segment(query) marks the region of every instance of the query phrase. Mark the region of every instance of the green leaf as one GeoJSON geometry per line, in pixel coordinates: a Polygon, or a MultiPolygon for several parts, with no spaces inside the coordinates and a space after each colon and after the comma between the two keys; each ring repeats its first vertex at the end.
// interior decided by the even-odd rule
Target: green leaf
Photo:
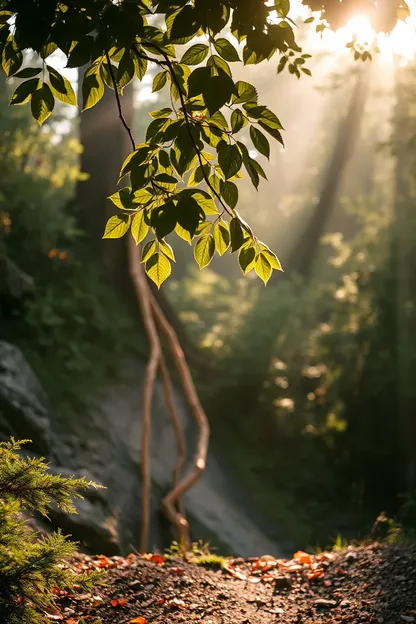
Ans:
{"type": "Polygon", "coordinates": [[[267,125],[261,120],[258,121],[259,125],[274,138],[283,146],[284,146],[284,143],[283,138],[279,130],[271,127],[267,125]]]}
{"type": "Polygon", "coordinates": [[[22,53],[18,47],[13,39],[9,39],[6,43],[3,50],[2,57],[2,67],[7,76],[9,77],[15,74],[20,68],[23,62],[23,57],[22,53]]]}
{"type": "Polygon", "coordinates": [[[146,272],[149,277],[157,286],[159,288],[166,279],[170,276],[171,272],[171,265],[167,257],[162,253],[155,253],[147,260],[145,268],[146,272]]]}
{"type": "Polygon", "coordinates": [[[272,268],[264,252],[260,252],[257,256],[255,260],[255,266],[254,266],[256,274],[261,278],[265,285],[266,285],[272,273],[272,268]]]}
{"type": "Polygon", "coordinates": [[[240,59],[237,51],[230,41],[224,38],[219,38],[213,42],[215,48],[217,52],[221,57],[227,61],[231,62],[240,61],[240,59]]]}
{"type": "Polygon", "coordinates": [[[179,195],[179,201],[177,207],[177,221],[182,228],[188,231],[192,238],[198,226],[202,216],[201,213],[201,209],[197,202],[188,191],[188,193],[182,191],[179,195]]]}
{"type": "Polygon", "coordinates": [[[218,145],[218,159],[219,165],[226,179],[233,177],[241,168],[243,160],[239,148],[235,145],[230,145],[223,141],[218,145]]]}
{"type": "Polygon", "coordinates": [[[230,244],[230,233],[229,228],[227,223],[221,219],[218,223],[215,224],[213,232],[214,239],[216,250],[221,257],[227,250],[230,244]]]}
{"type": "Polygon", "coordinates": [[[83,107],[83,111],[90,109],[97,104],[104,94],[104,84],[99,72],[99,65],[93,65],[85,72],[82,84],[83,107]]]}
{"type": "Polygon", "coordinates": [[[145,221],[145,210],[140,210],[134,217],[132,221],[131,229],[131,233],[137,245],[143,241],[146,236],[148,232],[149,228],[145,221]]]}
{"type": "Polygon", "coordinates": [[[36,90],[33,94],[31,100],[31,106],[32,116],[38,121],[39,125],[42,125],[52,112],[55,104],[54,98],[51,91],[49,87],[46,83],[43,83],[41,87],[36,90]]]}
{"type": "Polygon", "coordinates": [[[210,263],[214,254],[215,250],[215,246],[214,237],[210,234],[201,236],[198,240],[195,246],[194,252],[194,256],[198,264],[200,269],[202,269],[210,263]]]}
{"type": "Polygon", "coordinates": [[[152,111],[148,114],[155,119],[160,118],[168,118],[171,114],[173,112],[171,108],[163,108],[163,109],[152,111]]]}
{"type": "Polygon", "coordinates": [[[133,204],[133,198],[130,187],[126,187],[108,197],[118,208],[125,209],[134,209],[135,207],[133,204]]]}
{"type": "Polygon", "coordinates": [[[232,79],[232,73],[231,69],[228,64],[224,59],[217,55],[213,55],[207,60],[207,65],[211,70],[211,77],[220,75],[220,70],[226,74],[232,79]]]}
{"type": "Polygon", "coordinates": [[[148,63],[147,59],[145,59],[139,56],[135,55],[133,58],[134,65],[135,69],[135,74],[137,78],[141,81],[145,75],[147,71],[148,67],[148,63]]]}
{"type": "Polygon", "coordinates": [[[270,157],[270,146],[268,141],[264,134],[252,125],[250,127],[250,136],[254,146],[257,151],[269,159],[270,157]]]}
{"type": "Polygon", "coordinates": [[[39,86],[39,78],[33,78],[24,82],[23,82],[17,87],[12,96],[10,103],[12,105],[18,105],[26,103],[39,86]]]}
{"type": "Polygon", "coordinates": [[[142,255],[141,262],[143,263],[145,262],[156,252],[157,248],[157,242],[154,238],[153,240],[147,242],[144,247],[142,251],[142,255]]]}
{"type": "Polygon", "coordinates": [[[42,68],[28,68],[30,67],[22,69],[15,74],[14,75],[15,78],[24,79],[31,78],[38,75],[41,72],[42,68]]]}
{"type": "Polygon", "coordinates": [[[218,215],[218,210],[213,200],[209,195],[209,194],[204,191],[194,189],[196,190],[185,190],[184,193],[189,192],[202,210],[206,215],[218,215]]]}
{"type": "Polygon", "coordinates": [[[251,271],[254,267],[255,263],[255,259],[256,253],[254,248],[250,246],[248,247],[245,246],[240,250],[238,259],[240,267],[243,273],[246,274],[251,271]]]}
{"type": "Polygon", "coordinates": [[[203,93],[207,86],[207,81],[209,81],[211,77],[209,69],[206,67],[201,67],[193,70],[188,79],[189,97],[195,97],[203,93]]]}
{"type": "Polygon", "coordinates": [[[104,62],[100,66],[100,74],[103,81],[106,86],[114,90],[113,76],[116,81],[117,72],[117,68],[115,65],[104,62]]]}
{"type": "Polygon", "coordinates": [[[42,59],[46,59],[48,57],[56,51],[58,47],[56,42],[52,41],[50,41],[50,42],[43,46],[41,50],[40,55],[42,59]]]}
{"type": "Polygon", "coordinates": [[[203,62],[208,54],[209,48],[206,44],[195,44],[188,49],[184,54],[180,62],[189,65],[197,65],[203,62]]]}
{"type": "Polygon", "coordinates": [[[52,92],[55,97],[62,102],[67,104],[76,106],[77,102],[75,93],[68,79],[63,76],[53,68],[48,65],[46,66],[49,73],[50,84],[52,92]]]}
{"type": "Polygon", "coordinates": [[[236,217],[233,217],[230,222],[231,251],[234,252],[238,250],[244,243],[244,231],[239,221],[236,217]]]}
{"type": "Polygon", "coordinates": [[[257,91],[255,87],[249,83],[242,81],[237,81],[235,85],[237,91],[237,95],[232,97],[232,103],[237,104],[249,102],[257,103],[258,99],[257,91]]]}
{"type": "Polygon", "coordinates": [[[166,70],[162,70],[164,71],[158,73],[154,78],[152,86],[152,92],[156,92],[160,90],[166,85],[168,73],[166,70]]]}
{"type": "Polygon", "coordinates": [[[246,147],[243,143],[239,142],[238,141],[238,145],[242,153],[243,158],[243,162],[247,172],[248,173],[252,183],[257,190],[259,183],[259,174],[253,164],[254,160],[250,158],[248,151],[246,147]]]}
{"type": "Polygon", "coordinates": [[[107,222],[104,233],[103,238],[119,238],[123,236],[128,230],[130,225],[130,218],[127,214],[113,215],[107,222]]]}
{"type": "Polygon", "coordinates": [[[166,241],[160,239],[159,244],[159,248],[161,252],[165,255],[171,260],[175,262],[175,257],[174,252],[172,248],[166,241]]]}
{"type": "Polygon", "coordinates": [[[150,200],[153,199],[153,194],[147,189],[139,189],[133,193],[132,198],[133,203],[137,205],[143,205],[149,203],[150,200]]]}
{"type": "Polygon", "coordinates": [[[154,209],[151,214],[151,224],[159,240],[164,238],[174,230],[177,222],[177,215],[173,201],[168,201],[165,205],[154,209]]]}
{"type": "Polygon", "coordinates": [[[191,244],[192,240],[192,238],[189,231],[185,229],[178,223],[177,224],[175,228],[175,231],[178,236],[190,244],[191,244]]]}
{"type": "Polygon", "coordinates": [[[228,206],[233,210],[237,204],[238,200],[238,189],[236,185],[232,182],[228,180],[223,182],[221,179],[220,186],[220,192],[223,199],[228,206]]]}
{"type": "Polygon", "coordinates": [[[235,86],[233,80],[228,75],[222,72],[218,76],[210,77],[209,81],[205,86],[203,94],[204,100],[210,115],[212,115],[229,102],[235,91],[235,86]]]}
{"type": "Polygon", "coordinates": [[[148,161],[153,151],[153,149],[147,145],[143,144],[139,146],[135,150],[128,155],[123,163],[120,173],[119,181],[127,174],[131,172],[132,168],[140,165],[148,161]]]}
{"type": "Polygon", "coordinates": [[[72,49],[69,55],[66,67],[69,68],[77,68],[89,64],[93,52],[95,41],[93,37],[88,35],[81,40],[76,43],[72,49]]]}
{"type": "Polygon", "coordinates": [[[199,224],[199,225],[196,232],[196,236],[200,236],[206,234],[210,232],[212,227],[213,227],[213,223],[210,221],[204,221],[199,224]]]}
{"type": "Polygon", "coordinates": [[[240,109],[236,108],[232,113],[231,118],[231,124],[232,132],[235,133],[239,132],[247,123],[247,119],[246,118],[240,109]]]}
{"type": "Polygon", "coordinates": [[[170,39],[172,43],[182,43],[182,39],[195,36],[199,29],[199,25],[197,19],[197,12],[195,8],[189,5],[187,5],[177,13],[174,19],[170,33],[170,39]]]}
{"type": "Polygon", "coordinates": [[[281,264],[279,260],[275,254],[266,246],[262,243],[260,243],[260,248],[262,252],[266,257],[270,264],[272,268],[283,272],[283,269],[281,264]]]}
{"type": "Polygon", "coordinates": [[[117,82],[118,90],[122,93],[123,89],[130,83],[133,78],[135,74],[135,68],[134,63],[129,50],[126,50],[123,55],[120,61],[117,72],[117,82]]]}

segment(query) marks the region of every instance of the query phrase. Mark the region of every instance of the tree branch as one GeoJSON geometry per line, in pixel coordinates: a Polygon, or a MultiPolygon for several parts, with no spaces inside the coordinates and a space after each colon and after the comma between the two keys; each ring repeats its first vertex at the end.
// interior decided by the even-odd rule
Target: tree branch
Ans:
{"type": "Polygon", "coordinates": [[[168,323],[155,298],[151,296],[151,306],[157,323],[165,335],[178,371],[183,389],[193,417],[198,427],[198,438],[197,447],[194,458],[194,466],[190,473],[179,482],[167,495],[162,502],[166,514],[169,520],[177,526],[179,533],[184,541],[183,546],[187,551],[190,547],[189,526],[187,521],[183,515],[175,510],[175,505],[183,494],[191,488],[205,468],[208,448],[210,430],[208,420],[200,403],[194,383],[182,349],[172,326],[168,323]]]}
{"type": "Polygon", "coordinates": [[[145,553],[148,543],[150,508],[150,491],[151,485],[149,452],[151,428],[151,410],[153,390],[158,366],[161,358],[161,349],[160,342],[152,314],[151,295],[143,268],[138,258],[138,250],[134,240],[131,236],[128,243],[129,249],[129,268],[138,303],[140,307],[143,321],[150,344],[150,353],[145,375],[142,422],[142,453],[141,462],[142,484],[142,523],[140,537],[140,551],[145,553]]]}

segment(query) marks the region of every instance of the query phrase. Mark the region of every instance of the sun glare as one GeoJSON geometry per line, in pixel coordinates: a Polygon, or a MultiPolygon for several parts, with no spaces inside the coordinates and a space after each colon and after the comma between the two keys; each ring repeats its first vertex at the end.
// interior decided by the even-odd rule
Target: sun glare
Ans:
{"type": "Polygon", "coordinates": [[[344,26],[335,31],[327,29],[321,34],[316,34],[311,27],[309,34],[309,43],[315,48],[325,49],[343,54],[351,54],[351,50],[347,46],[351,41],[363,49],[372,52],[377,48],[383,61],[391,61],[396,56],[401,57],[401,64],[405,64],[416,56],[416,0],[408,1],[411,14],[405,21],[399,21],[392,32],[388,36],[384,33],[376,33],[368,17],[359,14],[353,18],[344,26]]]}

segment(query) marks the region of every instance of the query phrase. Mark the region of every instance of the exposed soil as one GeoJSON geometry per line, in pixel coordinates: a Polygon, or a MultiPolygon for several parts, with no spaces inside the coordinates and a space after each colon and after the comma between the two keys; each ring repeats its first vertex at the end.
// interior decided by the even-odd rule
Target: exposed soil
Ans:
{"type": "Polygon", "coordinates": [[[177,560],[167,560],[159,555],[136,556],[107,558],[78,555],[72,564],[75,569],[91,569],[99,567],[106,569],[105,586],[100,586],[91,594],[77,595],[63,595],[58,598],[59,613],[52,616],[69,624],[78,624],[81,617],[88,623],[94,623],[97,619],[104,624],[191,622],[203,622],[207,624],[288,624],[347,623],[402,624],[416,622],[416,547],[403,544],[393,545],[374,545],[350,548],[343,552],[312,555],[297,552],[293,560],[277,560],[271,557],[256,559],[226,559],[222,568],[215,570],[177,560]]]}

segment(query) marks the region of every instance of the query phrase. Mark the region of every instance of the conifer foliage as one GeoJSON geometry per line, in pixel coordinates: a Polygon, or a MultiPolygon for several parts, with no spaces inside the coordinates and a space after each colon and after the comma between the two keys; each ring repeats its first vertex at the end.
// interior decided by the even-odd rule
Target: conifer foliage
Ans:
{"type": "Polygon", "coordinates": [[[23,513],[39,512],[46,517],[48,508],[53,502],[61,509],[67,512],[75,513],[73,498],[82,498],[81,492],[89,487],[98,487],[84,479],[67,478],[51,474],[43,459],[21,457],[19,452],[27,440],[18,442],[12,441],[0,444],[0,622],[10,624],[38,624],[49,621],[45,612],[53,608],[54,596],[54,588],[70,589],[75,584],[81,587],[89,586],[96,580],[95,576],[76,575],[65,566],[65,560],[74,553],[75,546],[59,532],[44,537],[30,529],[23,513]]]}

